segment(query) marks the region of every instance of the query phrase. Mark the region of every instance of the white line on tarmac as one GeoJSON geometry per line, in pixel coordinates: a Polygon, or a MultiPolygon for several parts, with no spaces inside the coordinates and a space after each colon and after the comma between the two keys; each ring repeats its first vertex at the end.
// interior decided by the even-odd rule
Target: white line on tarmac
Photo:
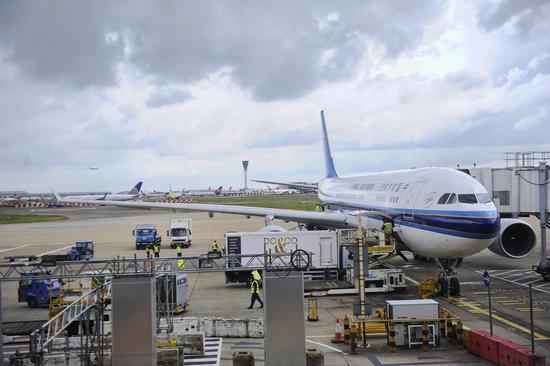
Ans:
{"type": "Polygon", "coordinates": [[[58,252],[65,249],[73,247],[71,246],[73,245],[69,245],[61,248],[46,252],[38,254],[35,256],[39,257],[53,253],[58,252]]]}
{"type": "Polygon", "coordinates": [[[30,246],[30,244],[24,244],[26,245],[22,245],[17,247],[9,248],[1,250],[0,249],[0,253],[1,253],[14,250],[30,246]]]}
{"type": "Polygon", "coordinates": [[[310,340],[306,339],[306,342],[309,342],[334,351],[338,353],[346,354],[347,356],[347,353],[343,351],[333,347],[327,345],[319,342],[317,342],[310,340]]]}

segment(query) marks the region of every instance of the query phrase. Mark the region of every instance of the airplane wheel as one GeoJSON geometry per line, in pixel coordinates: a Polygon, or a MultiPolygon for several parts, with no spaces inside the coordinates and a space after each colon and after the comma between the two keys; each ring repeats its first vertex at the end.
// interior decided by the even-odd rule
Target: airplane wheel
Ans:
{"type": "Polygon", "coordinates": [[[458,279],[454,277],[450,279],[450,283],[449,294],[454,297],[460,296],[460,284],[458,279]]]}
{"type": "Polygon", "coordinates": [[[448,292],[448,286],[447,279],[443,277],[440,277],[437,282],[437,295],[440,296],[446,296],[448,292]]]}

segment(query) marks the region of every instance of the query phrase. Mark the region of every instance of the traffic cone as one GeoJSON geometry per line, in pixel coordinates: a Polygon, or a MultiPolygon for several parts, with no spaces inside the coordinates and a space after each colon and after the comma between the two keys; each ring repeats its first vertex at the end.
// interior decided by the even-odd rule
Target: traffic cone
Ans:
{"type": "Polygon", "coordinates": [[[335,333],[335,337],[332,339],[331,340],[332,343],[344,343],[344,340],[342,334],[342,328],[340,323],[339,318],[336,318],[335,333]]]}

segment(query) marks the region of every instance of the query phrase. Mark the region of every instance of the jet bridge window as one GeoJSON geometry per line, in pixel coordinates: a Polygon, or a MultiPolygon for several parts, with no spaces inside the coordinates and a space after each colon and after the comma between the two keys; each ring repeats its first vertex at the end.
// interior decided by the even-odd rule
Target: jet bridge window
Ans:
{"type": "Polygon", "coordinates": [[[447,193],[443,194],[440,198],[439,197],[438,204],[445,204],[447,201],[450,194],[451,193],[447,193]]]}
{"type": "Polygon", "coordinates": [[[458,201],[461,203],[472,204],[476,204],[477,202],[476,195],[474,194],[458,194],[458,201]]]}

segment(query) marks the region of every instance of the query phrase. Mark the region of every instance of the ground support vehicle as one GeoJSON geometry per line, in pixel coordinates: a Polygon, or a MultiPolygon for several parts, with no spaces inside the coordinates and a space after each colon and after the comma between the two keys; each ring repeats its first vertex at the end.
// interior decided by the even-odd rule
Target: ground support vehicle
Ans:
{"type": "Polygon", "coordinates": [[[138,224],[132,232],[135,237],[135,245],[136,249],[145,249],[145,247],[149,245],[152,246],[156,244],[160,246],[162,240],[161,236],[157,231],[156,226],[152,224],[138,224]]]}
{"type": "Polygon", "coordinates": [[[191,233],[192,219],[171,219],[169,226],[169,230],[167,230],[167,235],[170,239],[170,248],[174,249],[179,245],[183,248],[191,247],[191,233]]]}

